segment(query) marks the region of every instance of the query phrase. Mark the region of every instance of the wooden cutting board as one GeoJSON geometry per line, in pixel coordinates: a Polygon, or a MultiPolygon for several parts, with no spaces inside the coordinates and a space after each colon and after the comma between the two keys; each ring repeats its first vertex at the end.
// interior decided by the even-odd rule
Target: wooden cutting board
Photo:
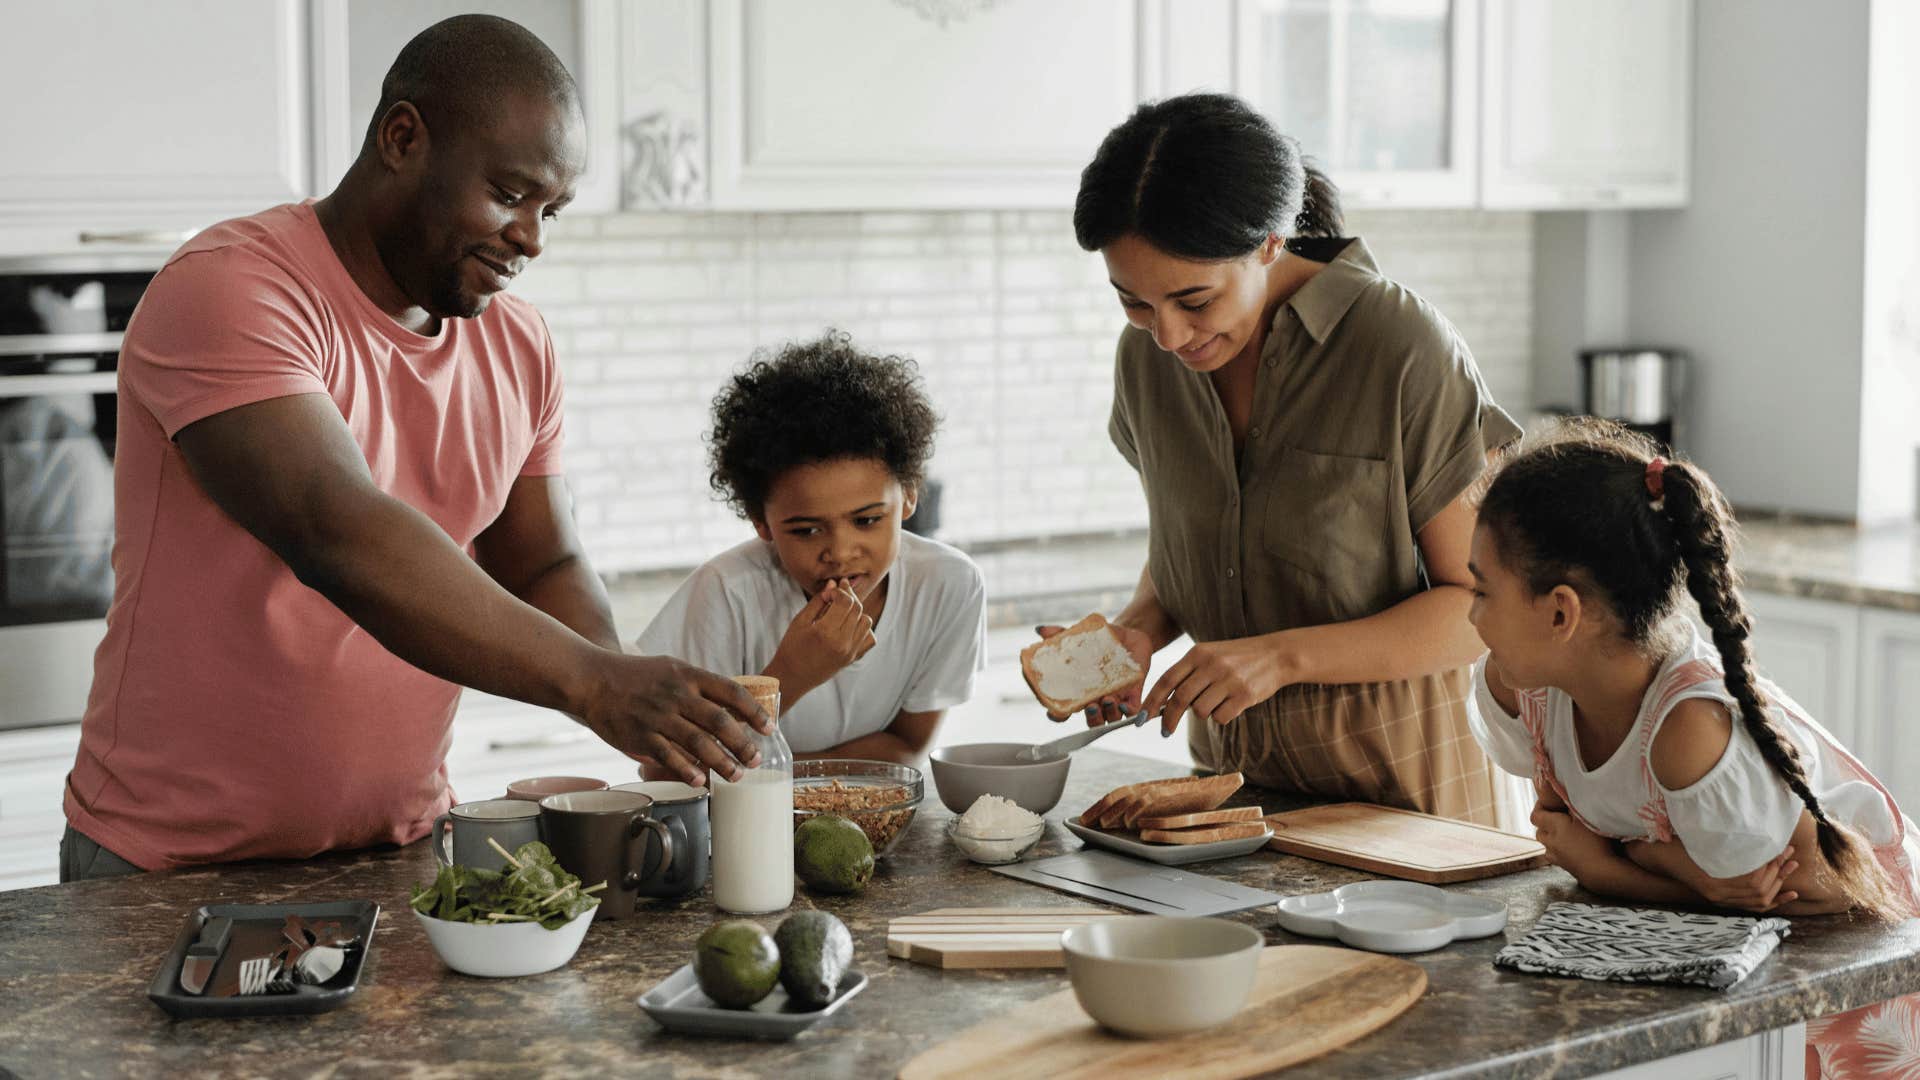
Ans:
{"type": "Polygon", "coordinates": [[[1119,917],[1126,914],[1089,906],[1027,908],[961,908],[939,909],[889,921],[887,941],[888,955],[937,968],[952,969],[1012,968],[1016,969],[1059,968],[1065,966],[1059,938],[1064,931],[1097,919],[1119,917]]]}
{"type": "Polygon", "coordinates": [[[1422,967],[1403,960],[1360,951],[1318,946],[1270,946],[1263,951],[1258,978],[1246,1007],[1233,1020],[1217,1028],[1176,1038],[1148,1040],[1118,1036],[1098,1027],[1078,1005],[1071,988],[988,1019],[911,1060],[900,1073],[902,1080],[1049,1078],[1181,1077],[1233,1080],[1283,1068],[1325,1053],[1378,1029],[1412,1006],[1423,994],[1428,980],[1422,967]]]}
{"type": "Polygon", "coordinates": [[[1276,833],[1267,846],[1271,849],[1378,874],[1432,884],[1443,884],[1514,873],[1547,864],[1545,848],[1534,840],[1488,827],[1406,810],[1364,803],[1344,803],[1318,806],[1266,816],[1276,833]]]}

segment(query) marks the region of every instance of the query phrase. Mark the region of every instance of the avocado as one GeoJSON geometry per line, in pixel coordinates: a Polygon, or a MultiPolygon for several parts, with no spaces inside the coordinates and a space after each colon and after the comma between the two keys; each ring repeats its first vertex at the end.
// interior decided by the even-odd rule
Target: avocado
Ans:
{"type": "Polygon", "coordinates": [[[702,992],[716,1004],[726,1008],[746,1009],[766,997],[780,978],[781,958],[773,938],[758,924],[745,920],[728,920],[713,925],[698,938],[694,963],[695,975],[702,992]]]}
{"type": "Polygon", "coordinates": [[[860,892],[871,879],[875,866],[874,852],[870,840],[858,825],[843,817],[822,814],[812,817],[801,823],[794,833],[794,862],[797,875],[813,891],[828,894],[850,894],[860,892]]]}
{"type": "Polygon", "coordinates": [[[779,978],[791,999],[806,1008],[821,1008],[831,1001],[852,960],[853,945],[849,931],[837,917],[826,912],[810,910],[796,913],[783,920],[775,932],[774,940],[782,958],[779,978]]]}

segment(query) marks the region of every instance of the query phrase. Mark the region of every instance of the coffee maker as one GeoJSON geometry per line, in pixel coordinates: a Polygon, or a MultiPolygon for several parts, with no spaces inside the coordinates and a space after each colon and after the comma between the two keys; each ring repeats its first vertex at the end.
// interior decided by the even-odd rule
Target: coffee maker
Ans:
{"type": "Polygon", "coordinates": [[[1656,441],[1663,449],[1685,451],[1684,410],[1689,359],[1683,350],[1634,346],[1583,349],[1579,355],[1582,371],[1582,411],[1587,415],[1613,420],[1656,441]]]}

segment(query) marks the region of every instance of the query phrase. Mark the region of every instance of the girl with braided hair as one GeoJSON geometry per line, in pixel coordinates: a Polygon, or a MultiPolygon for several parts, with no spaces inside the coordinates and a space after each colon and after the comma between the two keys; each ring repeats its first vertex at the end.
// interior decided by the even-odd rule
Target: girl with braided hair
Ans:
{"type": "MultiPolygon", "coordinates": [[[[1470,618],[1490,652],[1476,664],[1473,733],[1494,761],[1509,772],[1533,777],[1539,796],[1532,821],[1552,860],[1593,892],[1635,901],[1716,906],[1788,916],[1858,911],[1890,922],[1920,913],[1920,838],[1882,783],[1789,696],[1757,673],[1749,640],[1752,626],[1730,558],[1735,520],[1721,493],[1697,465],[1659,457],[1652,442],[1609,422],[1573,420],[1499,466],[1480,501],[1469,566],[1475,582],[1470,618]],[[1711,641],[1679,614],[1683,595],[1691,595],[1711,641]]],[[[1859,1055],[1886,1009],[1914,1010],[1901,999],[1809,1025],[1809,1077],[1859,1055]]]]}

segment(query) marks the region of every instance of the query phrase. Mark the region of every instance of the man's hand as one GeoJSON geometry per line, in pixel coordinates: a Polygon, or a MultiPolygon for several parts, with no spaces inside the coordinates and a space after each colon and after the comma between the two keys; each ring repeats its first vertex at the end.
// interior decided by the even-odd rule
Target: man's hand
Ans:
{"type": "Polygon", "coordinates": [[[1569,873],[1584,885],[1593,879],[1596,869],[1615,857],[1611,840],[1593,832],[1566,811],[1551,809],[1537,804],[1530,817],[1537,839],[1544,846],[1551,861],[1569,873]]]}
{"type": "Polygon", "coordinates": [[[1255,637],[1211,642],[1193,646],[1183,658],[1162,674],[1145,698],[1146,711],[1161,716],[1163,734],[1171,734],[1189,711],[1197,718],[1223,724],[1233,721],[1249,708],[1268,699],[1290,682],[1279,652],[1268,639],[1255,637]]]}
{"type": "Polygon", "coordinates": [[[874,648],[873,621],[854,592],[839,581],[831,581],[812,598],[791,621],[768,667],[769,673],[777,671],[782,682],[784,703],[788,704],[827,681],[874,648]]]}
{"type": "MultiPolygon", "coordinates": [[[[1115,694],[1105,696],[1097,703],[1087,706],[1083,714],[1089,727],[1117,720],[1138,712],[1146,672],[1150,669],[1154,648],[1150,634],[1110,620],[1108,625],[1141,668],[1142,678],[1115,694]]],[[[1049,639],[1064,631],[1065,627],[1055,624],[1036,626],[1036,633],[1043,639],[1049,639]]],[[[1059,723],[1069,717],[1048,713],[1049,719],[1059,723]]]]}
{"type": "Polygon", "coordinates": [[[672,658],[632,656],[606,652],[594,694],[580,714],[581,721],[612,746],[632,756],[656,762],[669,774],[697,787],[706,784],[709,769],[732,781],[760,761],[745,724],[770,734],[774,723],[739,684],[672,658]]]}

